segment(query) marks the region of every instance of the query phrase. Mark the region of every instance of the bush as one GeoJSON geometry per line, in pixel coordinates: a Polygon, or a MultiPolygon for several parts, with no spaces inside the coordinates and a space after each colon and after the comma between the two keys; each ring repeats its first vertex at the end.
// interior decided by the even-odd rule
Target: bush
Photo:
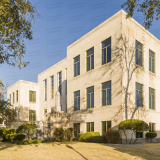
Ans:
{"type": "Polygon", "coordinates": [[[115,143],[113,144],[121,143],[120,134],[118,130],[114,130],[111,128],[109,128],[106,133],[106,138],[109,144],[110,143],[115,143]]]}
{"type": "Polygon", "coordinates": [[[25,139],[25,135],[23,134],[15,134],[14,136],[14,140],[23,141],[25,139]]]}
{"type": "Polygon", "coordinates": [[[57,141],[62,141],[62,140],[64,136],[64,132],[63,128],[55,128],[54,133],[53,133],[57,141]]]}
{"type": "Polygon", "coordinates": [[[67,131],[67,137],[70,142],[73,136],[73,128],[68,128],[67,131]]]}
{"type": "Polygon", "coordinates": [[[102,143],[106,143],[107,141],[105,136],[100,136],[99,132],[87,132],[85,133],[80,133],[76,136],[78,136],[78,140],[82,142],[87,142],[102,143]]]}
{"type": "Polygon", "coordinates": [[[157,133],[155,132],[147,132],[146,134],[146,138],[149,138],[150,140],[150,144],[152,141],[152,139],[157,137],[157,133]]]}
{"type": "MultiPolygon", "coordinates": [[[[15,129],[11,129],[1,128],[0,131],[0,136],[4,139],[1,141],[5,142],[3,141],[10,141],[10,137],[9,139],[10,135],[10,134],[14,135],[15,131],[15,129]],[[6,135],[7,135],[8,136],[6,136],[6,135]],[[6,138],[7,137],[7,140],[6,138]]],[[[12,137],[13,137],[14,136],[12,136],[12,137]]]]}

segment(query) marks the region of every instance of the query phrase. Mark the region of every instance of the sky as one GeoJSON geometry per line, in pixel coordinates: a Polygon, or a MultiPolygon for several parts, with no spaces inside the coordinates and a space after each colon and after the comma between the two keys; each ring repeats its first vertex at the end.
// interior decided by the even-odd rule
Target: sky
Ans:
{"type": "MultiPolygon", "coordinates": [[[[28,66],[24,68],[19,69],[18,66],[13,67],[3,63],[0,67],[0,79],[2,79],[5,84],[8,84],[8,87],[20,80],[24,80],[38,83],[38,75],[45,70],[63,59],[67,57],[67,46],[68,46],[93,29],[120,10],[121,10],[121,6],[125,0],[29,0],[36,8],[36,9],[41,16],[35,22],[32,29],[33,33],[33,40],[30,41],[28,40],[25,41],[26,48],[26,52],[23,59],[25,62],[29,62],[28,66]]],[[[149,31],[160,40],[160,20],[158,21],[154,20],[154,21],[149,31]]],[[[135,12],[133,18],[139,23],[143,26],[143,13],[135,12]]]]}

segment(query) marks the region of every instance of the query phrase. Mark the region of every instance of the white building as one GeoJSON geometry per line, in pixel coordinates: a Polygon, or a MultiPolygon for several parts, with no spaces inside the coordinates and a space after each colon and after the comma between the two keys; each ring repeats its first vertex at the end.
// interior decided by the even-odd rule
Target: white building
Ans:
{"type": "MultiPolygon", "coordinates": [[[[157,137],[160,138],[160,107],[158,106],[159,102],[160,88],[159,82],[160,72],[158,65],[160,58],[160,41],[132,18],[126,19],[126,14],[122,9],[114,15],[69,46],[67,48],[67,57],[38,75],[38,84],[21,80],[8,88],[8,98],[11,99],[11,103],[15,107],[21,108],[18,117],[20,121],[44,121],[46,114],[49,114],[52,110],[63,111],[71,115],[70,124],[75,130],[75,137],[78,132],[84,133],[92,131],[99,132],[102,136],[102,132],[106,130],[111,126],[117,128],[119,123],[123,120],[125,120],[125,111],[124,107],[125,99],[125,90],[127,79],[126,62],[124,57],[118,60],[116,57],[117,53],[115,48],[118,47],[124,51],[125,45],[118,41],[118,39],[122,34],[123,40],[126,38],[129,42],[126,43],[126,50],[122,55],[127,52],[128,58],[132,58],[131,65],[131,72],[136,67],[137,67],[131,79],[128,94],[128,119],[132,118],[139,119],[146,121],[150,126],[151,131],[156,131],[158,135],[157,137]],[[36,94],[36,103],[34,98],[36,94]],[[17,97],[19,101],[16,101],[17,97]]],[[[140,136],[145,138],[145,132],[140,136]]]]}

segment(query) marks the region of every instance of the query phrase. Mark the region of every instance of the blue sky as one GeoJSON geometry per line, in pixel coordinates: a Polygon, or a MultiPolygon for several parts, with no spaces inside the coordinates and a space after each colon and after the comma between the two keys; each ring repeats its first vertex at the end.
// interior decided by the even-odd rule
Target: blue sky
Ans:
{"type": "MultiPolygon", "coordinates": [[[[8,86],[10,86],[21,79],[27,81],[38,82],[38,74],[55,64],[66,57],[67,53],[67,46],[74,42],[104,21],[113,15],[121,9],[121,6],[125,0],[111,0],[113,1],[105,0],[44,0],[29,0],[34,5],[41,16],[38,21],[34,24],[33,31],[33,40],[30,41],[26,40],[26,53],[23,60],[31,63],[27,67],[20,69],[16,66],[15,67],[4,64],[0,66],[0,71],[1,75],[0,78],[2,78],[4,83],[8,83],[8,86]]],[[[149,31],[159,39],[160,39],[160,20],[158,21],[155,20],[149,31]]],[[[133,18],[137,21],[143,26],[143,14],[135,12],[133,18]]]]}

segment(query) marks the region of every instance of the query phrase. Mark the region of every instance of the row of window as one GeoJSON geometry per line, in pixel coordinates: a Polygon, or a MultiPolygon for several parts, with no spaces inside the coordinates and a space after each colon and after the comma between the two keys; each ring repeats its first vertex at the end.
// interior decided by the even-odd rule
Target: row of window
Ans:
{"type": "MultiPolygon", "coordinates": [[[[109,105],[111,105],[111,81],[109,81],[102,84],[102,106],[109,105]]],[[[142,89],[143,88],[142,84],[136,83],[136,101],[135,103],[137,107],[141,107],[143,106],[143,102],[142,89]]],[[[94,108],[94,86],[87,88],[87,108],[94,108]]],[[[155,90],[151,88],[149,88],[149,109],[155,109],[155,90]]],[[[74,93],[74,110],[80,110],[80,90],[75,92],[74,93]]]]}
{"type": "MultiPolygon", "coordinates": [[[[101,122],[102,130],[102,134],[103,136],[110,127],[111,129],[111,121],[103,121],[101,122]]],[[[94,122],[87,122],[86,125],[86,132],[94,132],[94,122]]],[[[77,134],[80,133],[80,123],[74,123],[74,137],[77,137],[77,134]]],[[[156,132],[156,129],[155,128],[156,124],[154,123],[149,123],[149,132],[156,132]]],[[[142,132],[139,134],[136,133],[136,138],[143,138],[143,132],[142,132]]]]}
{"type": "MultiPolygon", "coordinates": [[[[102,65],[107,63],[110,62],[111,62],[111,38],[108,38],[108,39],[102,42],[102,65]]],[[[94,69],[94,47],[92,48],[87,51],[86,52],[87,56],[86,57],[86,71],[88,71],[94,69]]],[[[142,66],[142,44],[141,44],[137,41],[136,40],[136,44],[135,47],[136,45],[135,53],[136,51],[135,58],[135,63],[140,66],[142,66]]],[[[78,75],[80,75],[80,55],[74,58],[74,77],[78,75]]],[[[153,73],[155,72],[154,65],[155,61],[154,63],[154,54],[153,52],[149,50],[149,71],[153,72],[153,73]]]]}
{"type": "MultiPolygon", "coordinates": [[[[11,93],[10,96],[10,105],[12,101],[14,104],[15,102],[15,93],[13,91],[12,96],[13,98],[11,102],[11,93]]],[[[16,102],[18,102],[18,90],[16,90],[16,102]]]]}
{"type": "MultiPolygon", "coordinates": [[[[54,97],[54,76],[51,76],[50,79],[50,93],[51,91],[50,96],[51,94],[50,98],[53,99],[54,97]]],[[[60,92],[60,96],[62,92],[62,72],[59,72],[58,75],[58,91],[60,92]]],[[[47,79],[45,79],[44,82],[44,100],[47,101],[47,79]]]]}

